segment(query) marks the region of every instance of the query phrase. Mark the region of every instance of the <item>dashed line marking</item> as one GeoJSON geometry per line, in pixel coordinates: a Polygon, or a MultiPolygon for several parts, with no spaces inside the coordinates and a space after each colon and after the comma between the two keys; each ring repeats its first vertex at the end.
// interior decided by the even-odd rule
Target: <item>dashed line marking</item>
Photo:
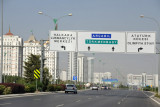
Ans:
{"type": "Polygon", "coordinates": [[[78,102],[80,102],[80,100],[75,101],[78,102]]]}
{"type": "Polygon", "coordinates": [[[2,103],[4,104],[0,104],[1,106],[6,105],[12,104],[10,103],[2,103]]]}
{"type": "Polygon", "coordinates": [[[57,105],[56,107],[60,107],[65,105],[63,104],[59,104],[61,105],[57,105]]]}

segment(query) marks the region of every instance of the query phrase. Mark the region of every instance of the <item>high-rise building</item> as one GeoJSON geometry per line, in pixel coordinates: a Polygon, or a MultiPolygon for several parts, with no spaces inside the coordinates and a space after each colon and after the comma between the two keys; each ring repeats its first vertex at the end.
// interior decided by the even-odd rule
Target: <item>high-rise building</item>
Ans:
{"type": "MultiPolygon", "coordinates": [[[[44,44],[44,56],[45,60],[44,64],[45,66],[43,67],[47,67],[49,71],[49,74],[52,75],[52,80],[54,80],[58,78],[57,68],[57,64],[56,59],[58,57],[55,57],[55,53],[54,51],[50,51],[49,48],[49,41],[46,41],[44,44]]],[[[41,55],[41,46],[39,41],[37,41],[34,35],[31,35],[27,41],[24,41],[23,56],[24,61],[27,61],[28,56],[32,54],[37,55],[41,55]]]]}
{"type": "MultiPolygon", "coordinates": [[[[9,32],[4,35],[3,36],[3,74],[8,75],[22,76],[22,72],[23,56],[23,39],[20,37],[12,34],[10,30],[10,29],[9,27],[9,32]]],[[[1,57],[1,52],[0,54],[0,59],[1,57]]],[[[1,42],[1,37],[0,36],[0,40],[1,42]]],[[[0,44],[1,46],[1,43],[0,44]]]]}
{"type": "Polygon", "coordinates": [[[67,79],[67,80],[71,80],[72,81],[73,80],[73,76],[77,76],[77,52],[69,52],[68,57],[69,55],[68,59],[69,57],[68,66],[67,79]]]}
{"type": "Polygon", "coordinates": [[[62,81],[66,81],[67,79],[67,72],[63,70],[63,71],[60,72],[60,78],[62,81]]]}
{"type": "Polygon", "coordinates": [[[93,77],[94,71],[94,58],[93,57],[89,57],[87,58],[88,62],[88,81],[89,83],[93,83],[94,75],[93,77]]]}
{"type": "Polygon", "coordinates": [[[82,54],[78,54],[77,63],[77,81],[80,82],[88,82],[88,62],[87,57],[82,54]]]}

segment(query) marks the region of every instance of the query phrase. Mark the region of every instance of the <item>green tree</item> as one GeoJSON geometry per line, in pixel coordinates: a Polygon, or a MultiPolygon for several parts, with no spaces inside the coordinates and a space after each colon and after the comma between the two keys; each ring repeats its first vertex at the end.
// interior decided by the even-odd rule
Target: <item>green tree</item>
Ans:
{"type": "Polygon", "coordinates": [[[39,71],[41,62],[40,60],[40,56],[39,55],[35,55],[31,54],[28,58],[28,60],[23,63],[25,64],[24,69],[25,69],[24,74],[26,83],[33,83],[31,82],[35,81],[34,76],[34,70],[38,69],[39,71]]]}
{"type": "Polygon", "coordinates": [[[44,68],[43,73],[43,83],[42,81],[43,85],[43,91],[47,90],[47,87],[51,78],[51,74],[50,76],[48,68],[44,68]]]}

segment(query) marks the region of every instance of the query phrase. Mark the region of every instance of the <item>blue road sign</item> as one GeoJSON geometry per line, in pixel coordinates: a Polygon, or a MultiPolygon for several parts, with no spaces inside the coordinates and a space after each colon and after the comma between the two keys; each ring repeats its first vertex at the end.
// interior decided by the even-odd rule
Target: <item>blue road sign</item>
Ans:
{"type": "Polygon", "coordinates": [[[92,34],[92,38],[111,38],[111,34],[92,34]]]}
{"type": "Polygon", "coordinates": [[[73,80],[77,80],[77,76],[73,76],[73,80]]]}

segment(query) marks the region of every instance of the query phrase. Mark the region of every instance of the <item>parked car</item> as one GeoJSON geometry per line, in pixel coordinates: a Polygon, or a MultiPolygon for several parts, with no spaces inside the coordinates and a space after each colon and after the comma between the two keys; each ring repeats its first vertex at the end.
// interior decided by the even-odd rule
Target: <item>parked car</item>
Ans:
{"type": "Polygon", "coordinates": [[[77,89],[75,85],[73,84],[66,84],[65,91],[65,93],[72,92],[75,94],[77,94],[77,89]]]}

